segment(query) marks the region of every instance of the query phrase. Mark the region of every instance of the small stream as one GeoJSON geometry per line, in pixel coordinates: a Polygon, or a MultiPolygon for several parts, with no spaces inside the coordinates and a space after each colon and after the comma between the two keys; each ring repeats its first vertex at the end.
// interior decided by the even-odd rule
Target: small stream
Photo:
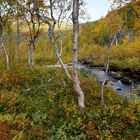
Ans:
{"type": "MultiPolygon", "coordinates": [[[[125,77],[118,77],[121,75],[113,71],[109,71],[109,74],[107,79],[106,86],[111,88],[115,91],[120,95],[128,97],[132,95],[132,94],[129,93],[133,91],[136,92],[137,97],[138,96],[140,96],[140,89],[137,88],[140,87],[140,79],[133,79],[130,75],[126,77],[126,74],[125,77]]],[[[105,69],[102,67],[89,67],[88,65],[80,64],[79,63],[78,67],[85,75],[92,76],[92,75],[95,76],[98,82],[101,83],[104,81],[105,77],[105,69]]]]}

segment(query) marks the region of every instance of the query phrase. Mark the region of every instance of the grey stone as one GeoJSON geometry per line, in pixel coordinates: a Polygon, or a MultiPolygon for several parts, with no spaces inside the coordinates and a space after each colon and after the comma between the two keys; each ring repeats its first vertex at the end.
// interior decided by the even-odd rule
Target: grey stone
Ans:
{"type": "Polygon", "coordinates": [[[121,80],[121,76],[122,77],[120,73],[115,72],[111,72],[110,75],[112,77],[115,79],[119,80],[120,78],[121,80]]]}
{"type": "Polygon", "coordinates": [[[132,84],[132,81],[130,80],[128,79],[130,78],[124,77],[122,79],[121,77],[121,82],[125,84],[130,85],[132,84]]]}

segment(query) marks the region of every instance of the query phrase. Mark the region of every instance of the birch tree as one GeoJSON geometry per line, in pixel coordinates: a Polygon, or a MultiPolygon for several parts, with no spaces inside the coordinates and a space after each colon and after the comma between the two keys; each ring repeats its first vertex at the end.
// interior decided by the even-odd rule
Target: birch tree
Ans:
{"type": "Polygon", "coordinates": [[[59,20],[61,19],[57,19],[60,18],[64,12],[63,13],[57,9],[60,3],[63,4],[67,4],[65,3],[69,1],[65,0],[63,1],[59,0],[50,0],[45,3],[47,8],[45,13],[44,15],[44,11],[40,16],[41,20],[48,25],[48,35],[53,46],[55,51],[55,53],[59,62],[59,63],[63,69],[65,73],[69,80],[70,78],[71,80],[71,76],[67,69],[66,65],[63,62],[61,58],[60,52],[59,51],[58,46],[56,42],[56,38],[57,38],[55,35],[56,24],[58,23],[58,20],[61,21],[59,20]],[[56,18],[54,17],[58,17],[56,18]]]}
{"type": "Polygon", "coordinates": [[[80,6],[79,0],[73,0],[73,10],[72,14],[73,26],[73,70],[74,74],[73,78],[74,88],[76,92],[78,95],[78,103],[81,108],[84,108],[85,107],[84,98],[84,94],[80,86],[80,82],[78,78],[78,71],[77,67],[78,59],[78,39],[79,23],[79,4],[80,6]]]}
{"type": "Polygon", "coordinates": [[[41,22],[38,15],[39,9],[42,5],[43,1],[41,0],[26,0],[28,1],[22,0],[18,0],[18,6],[20,10],[21,14],[22,12],[22,17],[27,24],[27,25],[29,32],[29,40],[27,46],[27,63],[28,67],[33,66],[34,64],[34,53],[36,46],[36,42],[39,36],[40,32],[40,28],[41,22]]]}
{"type": "MultiPolygon", "coordinates": [[[[63,46],[64,48],[63,43],[63,39],[66,34],[68,30],[68,29],[67,27],[71,19],[71,12],[72,6],[72,2],[68,0],[67,0],[62,1],[64,2],[60,1],[57,6],[58,12],[56,13],[60,13],[58,15],[57,21],[57,25],[58,31],[55,33],[57,33],[56,37],[56,41],[57,39],[59,43],[59,52],[60,58],[63,52],[63,46]]],[[[59,62],[58,60],[58,64],[60,64],[59,62]]]]}
{"type": "Polygon", "coordinates": [[[15,6],[16,8],[15,12],[16,10],[16,17],[15,15],[16,23],[16,34],[17,32],[16,38],[16,42],[15,55],[15,59],[17,66],[19,63],[19,51],[20,37],[20,20],[21,14],[20,9],[17,1],[15,6]]]}
{"type": "Polygon", "coordinates": [[[140,9],[140,1],[138,0],[110,0],[114,3],[112,4],[116,4],[118,9],[122,7],[123,7],[124,10],[125,8],[129,10],[131,10],[136,14],[133,16],[137,16],[135,17],[140,18],[140,14],[138,10],[139,7],[140,9]],[[136,8],[137,6],[137,10],[136,8]]]}
{"type": "Polygon", "coordinates": [[[8,71],[10,68],[10,61],[8,52],[7,47],[4,41],[3,37],[3,33],[9,19],[9,14],[10,16],[11,9],[10,4],[9,6],[10,1],[2,0],[0,2],[0,38],[1,46],[3,50],[5,56],[6,62],[6,67],[8,71]]]}
{"type": "MultiPolygon", "coordinates": [[[[115,34],[110,44],[107,48],[107,54],[106,65],[105,78],[102,84],[101,89],[101,99],[103,103],[104,101],[104,88],[108,75],[109,68],[110,62],[110,53],[111,49],[114,44],[115,40],[116,42],[117,37],[122,31],[124,28],[129,22],[129,17],[128,19],[129,15],[129,10],[126,10],[124,23],[122,25],[115,34]]],[[[128,2],[132,2],[127,4],[129,4],[127,8],[129,8],[133,5],[131,5],[133,1],[134,0],[130,1],[126,1],[128,0],[124,1],[123,0],[121,1],[116,0],[113,2],[117,2],[119,5],[119,7],[123,5],[123,7],[125,3],[126,4],[128,2]]]]}
{"type": "Polygon", "coordinates": [[[109,68],[110,62],[110,52],[112,47],[115,42],[115,41],[117,38],[118,34],[120,34],[124,27],[126,23],[124,23],[121,27],[115,34],[110,44],[107,48],[107,53],[106,66],[105,74],[105,78],[102,84],[101,89],[101,98],[103,104],[104,102],[104,87],[107,80],[109,68]]]}

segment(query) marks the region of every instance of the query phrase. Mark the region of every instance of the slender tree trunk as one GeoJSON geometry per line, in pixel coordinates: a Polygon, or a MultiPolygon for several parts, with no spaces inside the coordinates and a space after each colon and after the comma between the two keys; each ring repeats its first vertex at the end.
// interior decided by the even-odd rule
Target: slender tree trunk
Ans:
{"type": "Polygon", "coordinates": [[[71,78],[71,77],[68,71],[66,66],[64,64],[60,56],[57,45],[54,39],[53,32],[50,28],[48,31],[48,34],[53,45],[55,50],[56,55],[58,59],[59,63],[62,67],[63,68],[65,73],[66,73],[66,75],[70,80],[71,78]]]}
{"type": "Polygon", "coordinates": [[[27,66],[30,67],[31,65],[31,46],[32,44],[30,40],[27,46],[27,66]]]}
{"type": "Polygon", "coordinates": [[[106,65],[105,78],[101,86],[101,100],[103,104],[104,102],[104,86],[106,82],[108,75],[109,66],[110,62],[110,51],[111,47],[108,47],[107,50],[107,58],[106,65]]]}
{"type": "Polygon", "coordinates": [[[108,72],[110,63],[110,53],[111,47],[112,47],[114,43],[117,38],[118,34],[121,32],[125,25],[125,22],[121,27],[116,33],[113,38],[113,40],[112,40],[110,45],[108,46],[107,51],[107,56],[106,67],[105,78],[102,84],[101,89],[101,98],[103,104],[104,102],[104,87],[108,76],[108,72]]]}
{"type": "Polygon", "coordinates": [[[32,40],[30,40],[27,47],[27,55],[28,67],[32,67],[33,66],[35,62],[34,58],[35,46],[35,40],[30,41],[32,40]]]}
{"type": "Polygon", "coordinates": [[[118,38],[116,38],[116,45],[118,45],[118,38]]]}
{"type": "Polygon", "coordinates": [[[3,40],[2,35],[0,35],[0,39],[3,50],[3,51],[5,55],[6,61],[6,65],[8,71],[10,68],[10,62],[8,52],[5,45],[3,40]]]}
{"type": "Polygon", "coordinates": [[[33,66],[35,62],[34,57],[34,52],[35,50],[33,45],[32,44],[31,51],[31,66],[33,66]]]}
{"type": "MultiPolygon", "coordinates": [[[[59,43],[60,47],[59,56],[61,57],[63,50],[63,45],[62,41],[63,39],[62,34],[59,39],[59,43]]],[[[58,60],[57,64],[60,64],[58,60]]]]}
{"type": "Polygon", "coordinates": [[[19,62],[19,47],[20,41],[20,37],[19,24],[19,19],[17,17],[17,35],[16,46],[16,50],[15,55],[16,63],[18,66],[19,62]]]}
{"type": "Polygon", "coordinates": [[[85,107],[84,100],[84,94],[80,86],[80,82],[78,78],[78,71],[77,67],[78,59],[78,39],[79,23],[78,19],[79,15],[79,0],[73,0],[73,65],[74,77],[73,75],[74,88],[76,92],[78,95],[78,103],[81,108],[84,108],[85,107]]]}
{"type": "Polygon", "coordinates": [[[59,52],[60,57],[61,57],[63,50],[63,46],[62,39],[63,41],[62,35],[59,40],[60,48],[60,54],[59,52]]]}

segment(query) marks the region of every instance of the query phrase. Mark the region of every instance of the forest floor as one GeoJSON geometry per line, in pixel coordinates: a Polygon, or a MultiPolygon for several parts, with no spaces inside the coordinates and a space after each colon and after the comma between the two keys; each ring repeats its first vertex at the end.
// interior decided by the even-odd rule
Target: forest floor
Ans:
{"type": "Polygon", "coordinates": [[[78,107],[77,102],[77,96],[74,92],[72,82],[67,80],[67,79],[63,73],[61,68],[49,68],[38,66],[36,66],[31,69],[27,69],[23,68],[14,70],[10,72],[8,71],[1,71],[0,75],[0,136],[1,140],[48,140],[78,140],[97,139],[101,140],[106,139],[122,139],[126,140],[131,139],[140,139],[140,104],[139,100],[132,101],[128,101],[120,97],[116,93],[109,89],[105,88],[105,100],[104,104],[101,103],[100,90],[100,85],[96,81],[95,77],[88,77],[80,75],[80,79],[82,88],[85,94],[86,101],[85,99],[86,108],[82,110],[78,107]]]}

